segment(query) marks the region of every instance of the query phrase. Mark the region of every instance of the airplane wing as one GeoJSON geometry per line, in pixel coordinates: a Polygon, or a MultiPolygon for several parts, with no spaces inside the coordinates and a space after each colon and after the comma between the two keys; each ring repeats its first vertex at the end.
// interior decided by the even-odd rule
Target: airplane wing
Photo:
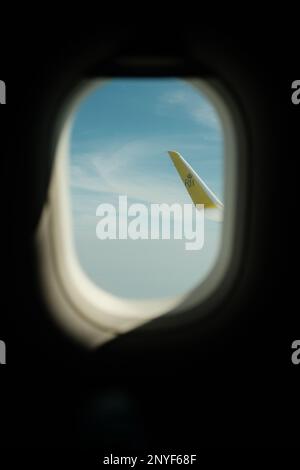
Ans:
{"type": "Polygon", "coordinates": [[[223,212],[223,204],[209,188],[199,176],[177,151],[167,151],[188,192],[194,204],[204,204],[205,209],[217,209],[223,212]]]}

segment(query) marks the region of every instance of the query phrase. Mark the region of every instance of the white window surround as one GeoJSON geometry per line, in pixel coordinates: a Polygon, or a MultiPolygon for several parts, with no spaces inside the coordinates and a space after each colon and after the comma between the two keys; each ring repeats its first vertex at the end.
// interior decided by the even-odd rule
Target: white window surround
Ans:
{"type": "Polygon", "coordinates": [[[120,334],[126,332],[162,315],[174,315],[190,309],[216,293],[228,271],[234,252],[233,239],[236,215],[235,204],[237,196],[237,142],[233,116],[231,109],[216,85],[200,79],[187,80],[206,95],[218,113],[223,127],[224,139],[224,184],[224,201],[225,213],[223,225],[221,246],[218,258],[210,274],[199,286],[183,295],[171,298],[152,300],[131,300],[119,298],[101,289],[91,282],[80,267],[73,244],[68,176],[67,169],[71,126],[75,109],[82,100],[94,87],[98,87],[105,80],[82,83],[75,94],[68,107],[65,121],[57,138],[57,142],[54,165],[50,181],[48,197],[43,210],[37,232],[37,240],[41,285],[45,299],[54,317],[64,330],[88,347],[96,347],[120,334]]]}

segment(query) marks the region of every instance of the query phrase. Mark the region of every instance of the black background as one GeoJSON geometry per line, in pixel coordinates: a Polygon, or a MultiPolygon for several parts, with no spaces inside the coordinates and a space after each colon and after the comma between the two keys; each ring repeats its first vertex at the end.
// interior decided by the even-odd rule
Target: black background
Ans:
{"type": "MultiPolygon", "coordinates": [[[[98,24],[98,29],[64,27],[56,24],[17,28],[18,33],[14,41],[3,32],[0,66],[1,78],[7,84],[7,105],[0,107],[1,129],[2,198],[1,211],[1,267],[2,275],[0,337],[7,345],[7,364],[0,369],[2,443],[6,446],[39,448],[94,447],[97,454],[123,448],[128,454],[147,449],[196,452],[203,447],[296,447],[299,440],[299,383],[300,367],[291,363],[291,342],[300,338],[298,262],[298,193],[299,179],[297,142],[299,130],[300,107],[291,104],[291,82],[299,78],[296,25],[287,23],[268,22],[215,26],[163,26],[120,28],[98,24]],[[212,62],[236,95],[248,125],[249,149],[247,200],[247,214],[242,261],[237,279],[224,301],[206,321],[199,320],[180,328],[157,331],[135,330],[113,341],[93,353],[88,353],[70,340],[53,324],[39,295],[36,279],[33,235],[46,194],[51,165],[51,142],[47,142],[47,151],[41,152],[60,98],[82,76],[109,73],[129,75],[127,71],[111,65],[115,57],[135,54],[180,57],[184,64],[175,72],[187,74],[198,67],[199,74],[209,74],[212,62]],[[99,53],[99,62],[86,70],[81,67],[83,57],[94,57],[99,53]]],[[[173,74],[174,70],[145,71],[146,76],[152,73],[173,74]]]]}

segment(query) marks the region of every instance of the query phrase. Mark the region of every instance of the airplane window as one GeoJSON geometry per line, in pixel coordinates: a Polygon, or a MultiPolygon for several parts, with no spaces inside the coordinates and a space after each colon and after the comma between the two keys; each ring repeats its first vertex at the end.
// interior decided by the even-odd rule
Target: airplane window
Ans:
{"type": "Polygon", "coordinates": [[[185,80],[165,78],[145,79],[121,78],[99,82],[80,102],[75,111],[71,134],[68,166],[73,238],[76,255],[83,271],[95,285],[119,297],[131,299],[150,299],[176,296],[184,294],[205,280],[215,265],[220,251],[223,229],[224,177],[224,140],[222,124],[216,109],[206,94],[185,80]]]}

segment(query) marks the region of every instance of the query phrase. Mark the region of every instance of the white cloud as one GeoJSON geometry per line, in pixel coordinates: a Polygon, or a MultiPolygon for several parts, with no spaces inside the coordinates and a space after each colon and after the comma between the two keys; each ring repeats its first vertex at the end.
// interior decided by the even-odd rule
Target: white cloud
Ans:
{"type": "MultiPolygon", "coordinates": [[[[71,168],[71,184],[73,188],[81,189],[100,193],[121,194],[125,194],[133,199],[156,203],[164,202],[169,203],[178,201],[183,202],[188,202],[188,198],[182,185],[178,185],[177,176],[175,173],[173,178],[164,174],[159,175],[144,171],[142,180],[140,170],[137,166],[161,152],[162,145],[161,138],[157,141],[153,140],[141,140],[131,141],[113,148],[108,147],[100,152],[94,152],[89,154],[85,154],[83,158],[77,156],[74,160],[81,162],[76,164],[72,163],[71,168]]],[[[168,158],[166,151],[162,158],[168,158]]],[[[166,149],[168,140],[166,139],[166,149]]]]}
{"type": "Polygon", "coordinates": [[[161,98],[161,105],[167,105],[164,109],[164,111],[168,112],[172,111],[172,107],[177,107],[179,112],[183,112],[195,122],[211,129],[219,131],[221,126],[218,116],[212,105],[206,99],[202,99],[199,94],[199,99],[195,99],[195,94],[190,92],[190,90],[178,90],[165,93],[161,98]]]}

